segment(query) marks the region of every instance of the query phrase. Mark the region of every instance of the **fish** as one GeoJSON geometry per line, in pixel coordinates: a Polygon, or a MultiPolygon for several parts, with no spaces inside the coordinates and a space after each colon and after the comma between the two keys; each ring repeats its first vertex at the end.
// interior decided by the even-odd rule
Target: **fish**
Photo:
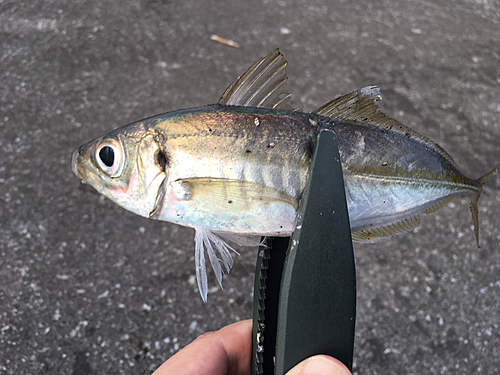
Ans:
{"type": "Polygon", "coordinates": [[[336,134],[341,160],[352,237],[353,241],[369,241],[410,230],[420,224],[420,213],[434,213],[458,195],[469,196],[477,243],[479,247],[478,201],[486,181],[498,168],[500,164],[478,179],[471,179],[463,174],[451,156],[436,143],[383,113],[377,104],[382,99],[379,86],[368,86],[332,100],[309,113],[295,109],[290,104],[291,94],[287,92],[286,60],[278,48],[253,64],[248,70],[229,86],[217,103],[194,108],[178,110],[147,118],[122,127],[80,146],[72,155],[72,169],[80,179],[117,204],[137,215],[195,228],[195,264],[198,287],[203,300],[207,300],[208,287],[206,254],[221,288],[223,274],[229,272],[233,264],[232,254],[238,247],[259,245],[260,236],[291,236],[298,207],[308,179],[315,144],[320,131],[327,128],[336,134]]]}

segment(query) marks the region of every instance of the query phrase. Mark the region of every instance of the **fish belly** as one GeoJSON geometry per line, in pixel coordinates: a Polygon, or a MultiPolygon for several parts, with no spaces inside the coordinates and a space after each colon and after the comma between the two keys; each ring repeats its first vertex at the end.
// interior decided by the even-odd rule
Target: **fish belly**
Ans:
{"type": "Polygon", "coordinates": [[[290,163],[271,163],[256,157],[252,159],[209,157],[196,158],[192,155],[178,154],[176,160],[182,168],[177,168],[168,184],[160,219],[192,227],[204,227],[213,231],[274,236],[289,235],[292,231],[296,214],[296,206],[283,201],[270,200],[258,202],[253,192],[254,186],[262,186],[284,192],[295,202],[299,199],[307,178],[308,170],[300,167],[290,168],[290,163]],[[205,192],[201,191],[196,194],[184,191],[175,185],[180,181],[192,181],[198,178],[211,178],[220,185],[216,188],[205,192]],[[241,181],[241,191],[232,194],[229,185],[235,181],[241,181]],[[248,194],[244,192],[248,184],[248,194]]]}

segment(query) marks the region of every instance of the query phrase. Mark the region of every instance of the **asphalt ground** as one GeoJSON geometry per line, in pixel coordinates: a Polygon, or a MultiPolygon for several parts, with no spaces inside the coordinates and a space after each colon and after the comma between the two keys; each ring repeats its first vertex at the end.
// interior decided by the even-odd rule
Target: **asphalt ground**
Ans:
{"type": "MultiPolygon", "coordinates": [[[[81,144],[122,125],[162,112],[216,102],[227,86],[252,63],[278,46],[289,62],[289,85],[295,106],[309,111],[341,94],[372,84],[381,85],[384,111],[445,147],[469,177],[479,177],[500,161],[500,3],[493,1],[298,1],[116,1],[0,1],[0,374],[146,374],[202,333],[251,316],[255,252],[242,252],[220,291],[212,274],[207,304],[200,299],[195,281],[193,230],[135,216],[103,198],[73,175],[70,165],[71,153],[81,144]],[[212,33],[236,41],[242,48],[234,48],[209,40],[212,33]]],[[[479,203],[481,249],[475,243],[467,199],[457,199],[435,214],[422,217],[422,225],[414,231],[372,244],[356,244],[358,303],[354,365],[355,374],[497,374],[500,357],[500,175],[492,176],[479,203]]]]}

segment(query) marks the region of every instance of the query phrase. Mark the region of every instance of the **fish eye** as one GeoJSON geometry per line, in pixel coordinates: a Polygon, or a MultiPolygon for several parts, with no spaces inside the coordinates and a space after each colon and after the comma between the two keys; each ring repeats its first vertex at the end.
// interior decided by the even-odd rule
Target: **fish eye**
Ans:
{"type": "Polygon", "coordinates": [[[95,158],[100,169],[111,177],[116,177],[120,175],[123,169],[124,157],[121,145],[118,140],[111,139],[107,139],[102,141],[99,145],[96,150],[96,154],[95,158]]]}
{"type": "Polygon", "coordinates": [[[102,162],[108,167],[112,167],[114,162],[114,151],[112,147],[108,146],[105,146],[100,149],[99,153],[99,157],[102,162]]]}

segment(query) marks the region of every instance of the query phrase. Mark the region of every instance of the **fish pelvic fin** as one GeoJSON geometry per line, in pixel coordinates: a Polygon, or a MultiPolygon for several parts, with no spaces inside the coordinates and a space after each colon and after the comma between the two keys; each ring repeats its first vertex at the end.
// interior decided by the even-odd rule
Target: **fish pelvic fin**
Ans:
{"type": "Polygon", "coordinates": [[[253,236],[245,234],[217,232],[212,231],[204,227],[195,227],[195,257],[196,275],[199,292],[204,302],[207,302],[208,286],[206,261],[205,254],[207,254],[219,285],[223,290],[222,281],[224,272],[229,273],[233,265],[233,260],[231,252],[239,254],[230,243],[237,247],[260,246],[260,236],[253,236]]]}
{"type": "Polygon", "coordinates": [[[474,225],[474,231],[478,248],[480,248],[479,239],[479,232],[478,209],[478,200],[482,192],[482,187],[491,176],[497,171],[500,166],[500,162],[490,171],[484,175],[478,178],[477,181],[481,187],[481,191],[476,195],[471,198],[470,209],[474,225]]]}
{"type": "Polygon", "coordinates": [[[207,253],[215,275],[222,290],[222,285],[223,269],[221,265],[222,264],[226,272],[229,273],[233,265],[231,250],[237,253],[235,249],[213,232],[203,227],[196,227],[195,240],[195,261],[197,282],[200,294],[204,302],[207,302],[208,286],[207,274],[205,256],[205,252],[207,253]]]}
{"type": "Polygon", "coordinates": [[[235,247],[257,247],[262,245],[260,236],[236,233],[216,232],[210,230],[204,227],[195,227],[195,255],[196,275],[199,292],[204,302],[207,302],[208,286],[205,253],[208,255],[213,270],[221,289],[223,289],[222,282],[224,272],[229,273],[233,265],[233,260],[231,252],[239,254],[235,247]]]}

